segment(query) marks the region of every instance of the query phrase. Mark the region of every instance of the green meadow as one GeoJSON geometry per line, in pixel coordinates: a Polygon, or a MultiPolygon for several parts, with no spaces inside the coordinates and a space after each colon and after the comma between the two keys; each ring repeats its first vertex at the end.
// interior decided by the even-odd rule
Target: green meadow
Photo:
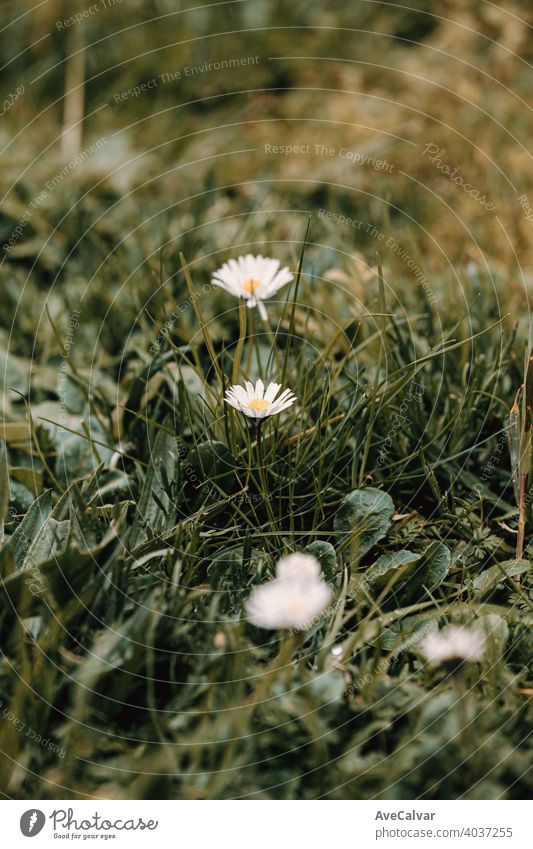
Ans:
{"type": "Polygon", "coordinates": [[[224,2],[187,9],[180,2],[99,0],[92,5],[3,1],[0,30],[3,108],[0,130],[0,791],[5,799],[520,799],[531,793],[533,479],[530,472],[533,411],[530,310],[533,281],[533,179],[531,165],[532,11],[528,3],[446,2],[224,2]]]}

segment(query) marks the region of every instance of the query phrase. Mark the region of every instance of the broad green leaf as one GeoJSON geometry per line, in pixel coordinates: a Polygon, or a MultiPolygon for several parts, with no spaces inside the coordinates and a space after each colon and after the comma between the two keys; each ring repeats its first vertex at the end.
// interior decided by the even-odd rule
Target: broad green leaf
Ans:
{"type": "Polygon", "coordinates": [[[489,593],[500,583],[509,578],[514,578],[527,572],[531,567],[530,561],[526,560],[508,560],[496,564],[483,572],[473,580],[473,586],[476,598],[485,596],[489,593]]]}
{"type": "Polygon", "coordinates": [[[345,541],[347,534],[352,534],[356,543],[356,550],[360,558],[371,549],[376,543],[386,535],[392,524],[392,518],[394,511],[394,504],[389,494],[381,490],[370,488],[354,490],[345,497],[338,510],[334,522],[334,528],[338,533],[339,542],[345,541]]]}
{"type": "Polygon", "coordinates": [[[403,603],[410,603],[417,599],[426,592],[432,592],[440,585],[448,573],[451,561],[451,553],[447,546],[440,542],[436,541],[431,543],[413,572],[406,580],[406,594],[402,598],[403,603]]]}
{"type": "Polygon", "coordinates": [[[317,540],[304,548],[305,553],[312,555],[318,560],[321,566],[324,576],[327,580],[331,580],[337,575],[339,568],[337,562],[337,558],[335,549],[332,544],[326,541],[317,540]]]}
{"type": "Polygon", "coordinates": [[[49,560],[52,556],[66,549],[70,528],[70,521],[57,521],[51,515],[43,525],[38,533],[34,542],[27,552],[24,564],[26,566],[37,566],[42,562],[49,560]]]}
{"type": "Polygon", "coordinates": [[[404,652],[415,648],[428,633],[439,630],[438,619],[416,614],[415,615],[406,617],[399,622],[398,633],[398,641],[394,649],[394,656],[398,656],[404,652]]]}
{"type": "Polygon", "coordinates": [[[13,479],[10,483],[11,505],[17,514],[25,514],[30,508],[34,502],[35,496],[24,485],[13,479]]]}
{"type": "Polygon", "coordinates": [[[51,497],[51,491],[47,490],[35,500],[23,519],[10,538],[2,551],[2,556],[3,565],[2,572],[5,576],[4,568],[11,558],[16,571],[22,570],[29,550],[36,539],[42,527],[52,512],[51,497]]]}
{"type": "Polygon", "coordinates": [[[32,407],[32,413],[36,426],[45,432],[47,440],[55,447],[57,454],[54,471],[58,479],[67,486],[74,481],[92,472],[99,464],[110,461],[113,451],[108,444],[109,438],[97,417],[88,411],[84,416],[66,413],[58,403],[48,401],[32,407]]]}
{"type": "Polygon", "coordinates": [[[364,577],[368,583],[373,585],[377,589],[385,587],[394,576],[398,579],[404,578],[406,574],[410,569],[403,568],[415,563],[420,560],[421,555],[407,550],[387,553],[380,556],[376,561],[366,572],[364,577]]]}

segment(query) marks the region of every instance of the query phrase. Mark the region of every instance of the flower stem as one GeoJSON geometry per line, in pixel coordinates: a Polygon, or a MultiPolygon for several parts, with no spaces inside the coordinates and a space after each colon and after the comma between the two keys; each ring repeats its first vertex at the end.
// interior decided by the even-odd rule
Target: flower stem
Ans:
{"type": "Polygon", "coordinates": [[[258,468],[261,486],[269,520],[271,522],[273,529],[277,529],[276,521],[270,503],[268,485],[264,465],[262,435],[263,420],[257,418],[256,431],[256,435],[258,462],[258,468]]]}
{"type": "Polygon", "coordinates": [[[249,319],[249,330],[247,342],[246,363],[246,376],[250,379],[251,366],[252,362],[252,356],[254,345],[253,339],[255,334],[254,315],[253,310],[250,310],[249,319]]]}

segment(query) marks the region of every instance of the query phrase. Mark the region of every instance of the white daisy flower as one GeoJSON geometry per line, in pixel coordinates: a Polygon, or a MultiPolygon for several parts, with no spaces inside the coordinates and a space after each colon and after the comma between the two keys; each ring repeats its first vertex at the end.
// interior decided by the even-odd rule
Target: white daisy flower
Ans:
{"type": "Polygon", "coordinates": [[[265,391],[264,382],[259,379],[254,386],[251,382],[245,380],[245,387],[238,385],[232,386],[227,390],[225,400],[233,407],[251,418],[260,419],[277,414],[289,407],[296,401],[296,397],[290,389],[286,389],[276,398],[282,384],[270,383],[265,391]]]}
{"type": "Polygon", "coordinates": [[[437,632],[430,633],[420,642],[419,646],[429,663],[436,665],[448,661],[479,661],[483,657],[486,641],[485,635],[478,629],[450,625],[437,632]]]}
{"type": "Polygon", "coordinates": [[[212,284],[220,287],[237,297],[243,297],[250,308],[257,306],[261,316],[265,321],[268,317],[263,301],[274,294],[282,287],[293,280],[293,275],[286,266],[280,269],[280,261],[275,259],[248,254],[235,259],[231,259],[215,272],[212,278],[212,284]]]}
{"type": "Polygon", "coordinates": [[[318,615],[322,613],[332,597],[332,588],[320,578],[320,565],[314,558],[303,555],[293,555],[278,562],[276,579],[254,589],[246,602],[246,610],[249,621],[259,627],[269,629],[295,629],[304,630],[312,626],[318,615]],[[288,567],[286,561],[291,561],[288,567]],[[307,562],[313,560],[314,564],[307,562]]]}

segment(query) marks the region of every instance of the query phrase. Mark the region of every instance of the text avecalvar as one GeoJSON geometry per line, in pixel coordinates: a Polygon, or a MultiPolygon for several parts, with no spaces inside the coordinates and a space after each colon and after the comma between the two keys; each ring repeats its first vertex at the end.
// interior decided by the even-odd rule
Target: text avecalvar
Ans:
{"type": "Polygon", "coordinates": [[[434,819],[435,813],[433,812],[418,812],[414,810],[410,811],[387,812],[378,810],[375,817],[375,820],[384,820],[417,821],[430,821],[434,819]]]}

